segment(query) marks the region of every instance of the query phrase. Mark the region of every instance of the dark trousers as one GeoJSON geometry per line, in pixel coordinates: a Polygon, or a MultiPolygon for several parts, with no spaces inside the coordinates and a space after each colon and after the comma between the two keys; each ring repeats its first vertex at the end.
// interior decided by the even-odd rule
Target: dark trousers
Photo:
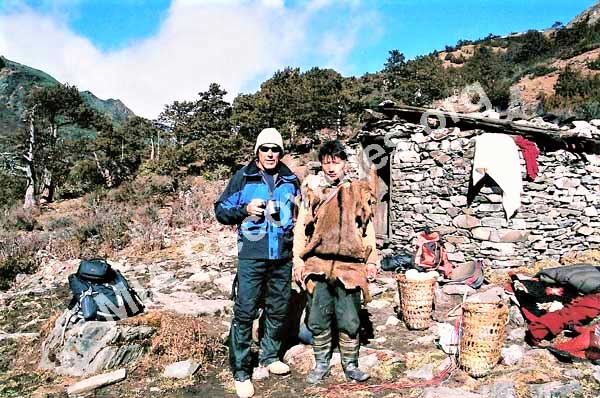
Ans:
{"type": "Polygon", "coordinates": [[[353,338],[357,337],[360,325],[361,293],[360,288],[352,289],[346,289],[341,282],[337,280],[332,282],[319,279],[311,279],[315,284],[314,290],[308,297],[306,325],[314,335],[319,335],[332,328],[334,316],[337,326],[337,330],[344,333],[353,338]]]}
{"type": "Polygon", "coordinates": [[[229,340],[229,350],[230,366],[236,380],[241,381],[251,378],[252,366],[250,352],[252,341],[252,325],[264,297],[264,308],[265,318],[264,333],[260,342],[260,350],[259,363],[263,366],[279,360],[279,352],[281,345],[281,329],[287,314],[288,304],[291,292],[291,273],[292,263],[288,260],[265,260],[239,259],[237,273],[237,290],[234,305],[234,315],[231,326],[229,340]]]}

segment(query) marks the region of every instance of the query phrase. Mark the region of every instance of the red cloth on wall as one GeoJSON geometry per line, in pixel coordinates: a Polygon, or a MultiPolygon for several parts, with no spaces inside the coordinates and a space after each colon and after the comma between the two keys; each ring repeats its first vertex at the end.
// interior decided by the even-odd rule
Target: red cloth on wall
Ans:
{"type": "Polygon", "coordinates": [[[538,167],[537,158],[540,152],[536,144],[533,142],[526,139],[521,136],[517,136],[514,139],[515,143],[518,145],[522,152],[526,163],[527,174],[532,181],[535,180],[538,173],[538,167]]]}

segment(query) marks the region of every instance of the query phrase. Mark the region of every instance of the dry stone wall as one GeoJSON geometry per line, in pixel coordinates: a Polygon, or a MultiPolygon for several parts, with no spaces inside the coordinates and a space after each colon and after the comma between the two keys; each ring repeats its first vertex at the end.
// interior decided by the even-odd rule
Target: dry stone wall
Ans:
{"type": "Polygon", "coordinates": [[[525,163],[521,153],[523,184],[522,203],[516,215],[507,221],[502,204],[502,191],[497,187],[482,187],[471,205],[467,205],[467,194],[474,155],[476,135],[483,131],[462,131],[457,128],[449,128],[427,131],[423,126],[409,123],[399,123],[379,130],[366,131],[362,133],[364,147],[375,138],[388,134],[387,147],[392,147],[390,152],[391,170],[391,230],[389,247],[396,250],[412,250],[415,236],[422,227],[427,226],[443,235],[450,260],[460,262],[480,258],[488,259],[495,268],[516,267],[541,259],[558,258],[563,255],[588,249],[600,249],[600,155],[577,154],[561,150],[541,154],[538,158],[539,172],[534,182],[526,181],[525,163]]]}

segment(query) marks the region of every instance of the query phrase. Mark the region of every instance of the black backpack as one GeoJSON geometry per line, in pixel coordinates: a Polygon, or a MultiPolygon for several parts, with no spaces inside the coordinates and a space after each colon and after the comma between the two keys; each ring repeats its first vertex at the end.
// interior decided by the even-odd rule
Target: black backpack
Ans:
{"type": "Polygon", "coordinates": [[[113,268],[103,259],[94,259],[81,261],[77,273],[69,275],[68,280],[73,296],[69,308],[85,320],[110,321],[128,318],[143,312],[144,308],[142,301],[137,294],[129,285],[127,281],[119,271],[113,268]]]}

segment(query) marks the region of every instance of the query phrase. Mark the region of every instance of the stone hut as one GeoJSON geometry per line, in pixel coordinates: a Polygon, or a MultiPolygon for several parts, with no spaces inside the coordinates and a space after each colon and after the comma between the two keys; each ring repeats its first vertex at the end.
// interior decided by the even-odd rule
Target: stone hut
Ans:
{"type": "Polygon", "coordinates": [[[425,226],[442,234],[450,260],[457,263],[477,259],[487,259],[494,269],[521,266],[540,259],[555,259],[571,253],[600,248],[600,130],[596,129],[597,121],[564,128],[538,120],[534,122],[492,119],[481,115],[468,115],[411,107],[388,106],[364,113],[365,126],[352,141],[353,159],[359,176],[376,182],[379,201],[375,223],[378,235],[387,251],[412,250],[416,234],[425,226]],[[502,191],[491,179],[468,204],[467,198],[475,149],[475,136],[486,132],[520,135],[536,143],[540,151],[538,158],[539,172],[534,181],[528,181],[523,157],[520,150],[523,182],[520,207],[514,216],[507,220],[502,204],[502,191]]]}

